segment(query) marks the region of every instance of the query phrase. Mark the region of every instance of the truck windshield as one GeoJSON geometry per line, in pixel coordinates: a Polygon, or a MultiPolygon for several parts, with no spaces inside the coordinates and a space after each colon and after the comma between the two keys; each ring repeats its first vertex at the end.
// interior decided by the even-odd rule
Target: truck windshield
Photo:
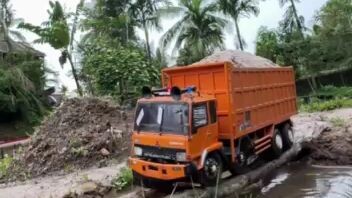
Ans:
{"type": "Polygon", "coordinates": [[[184,103],[138,103],[135,119],[135,131],[151,132],[168,133],[184,135],[187,135],[189,127],[188,120],[188,105],[184,103]]]}

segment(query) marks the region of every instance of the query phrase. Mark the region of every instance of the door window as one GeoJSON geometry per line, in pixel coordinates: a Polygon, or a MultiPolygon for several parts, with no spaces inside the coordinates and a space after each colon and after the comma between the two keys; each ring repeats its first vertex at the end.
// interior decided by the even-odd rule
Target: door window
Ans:
{"type": "Polygon", "coordinates": [[[210,122],[211,124],[216,122],[217,120],[216,104],[215,101],[210,101],[209,104],[210,120],[210,122]]]}
{"type": "Polygon", "coordinates": [[[197,129],[208,124],[207,107],[206,103],[201,103],[203,104],[197,104],[193,106],[193,117],[192,115],[193,123],[193,133],[195,133],[197,129]]]}

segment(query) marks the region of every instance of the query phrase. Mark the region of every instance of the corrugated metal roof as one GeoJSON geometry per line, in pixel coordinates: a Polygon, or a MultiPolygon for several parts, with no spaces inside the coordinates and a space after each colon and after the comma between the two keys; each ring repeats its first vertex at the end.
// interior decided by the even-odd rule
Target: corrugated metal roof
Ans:
{"type": "Polygon", "coordinates": [[[33,48],[29,43],[25,42],[23,42],[15,41],[11,39],[10,38],[8,42],[4,40],[0,40],[0,52],[3,53],[9,53],[10,51],[14,53],[22,53],[24,52],[32,54],[38,57],[45,57],[45,54],[33,48]]]}

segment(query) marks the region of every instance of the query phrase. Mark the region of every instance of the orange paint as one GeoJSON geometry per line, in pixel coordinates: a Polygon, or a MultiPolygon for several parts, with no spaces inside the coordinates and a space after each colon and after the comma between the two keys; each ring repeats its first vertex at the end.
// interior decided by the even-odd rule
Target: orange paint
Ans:
{"type": "MultiPolygon", "coordinates": [[[[198,170],[202,170],[202,155],[213,152],[221,151],[224,141],[230,141],[230,158],[232,162],[236,162],[235,141],[240,138],[252,134],[256,145],[257,153],[263,152],[270,147],[272,133],[275,125],[288,121],[292,115],[297,113],[296,97],[294,73],[292,67],[266,68],[235,68],[230,63],[219,63],[182,67],[177,67],[167,68],[162,71],[162,79],[163,87],[172,87],[177,86],[183,89],[192,86],[196,86],[198,92],[191,94],[183,94],[178,103],[182,102],[188,105],[190,114],[191,115],[193,105],[200,104],[207,104],[207,124],[197,129],[197,131],[192,133],[192,116],[189,117],[189,133],[184,135],[162,134],[147,132],[134,132],[132,138],[133,145],[144,145],[157,147],[161,149],[174,149],[183,150],[186,154],[188,162],[163,163],[159,163],[141,159],[135,156],[130,159],[131,168],[141,175],[146,177],[164,180],[171,180],[185,177],[184,169],[188,163],[192,163],[196,166],[198,170]],[[216,114],[216,122],[211,123],[210,101],[215,102],[217,107],[216,114]],[[153,169],[148,169],[150,164],[153,169]],[[183,171],[176,171],[180,168],[183,171]],[[160,170],[165,170],[164,173],[160,170]]],[[[163,97],[141,98],[138,103],[176,102],[171,96],[164,96],[163,97]]]]}

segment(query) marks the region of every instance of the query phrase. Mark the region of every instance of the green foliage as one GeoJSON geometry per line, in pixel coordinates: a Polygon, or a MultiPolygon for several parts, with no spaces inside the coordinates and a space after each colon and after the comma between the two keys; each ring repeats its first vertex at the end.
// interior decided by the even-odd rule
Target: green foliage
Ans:
{"type": "Polygon", "coordinates": [[[3,159],[0,159],[0,179],[7,175],[8,170],[13,160],[13,158],[8,155],[5,155],[3,159]]]}
{"type": "Polygon", "coordinates": [[[123,167],[120,172],[112,181],[112,186],[118,191],[120,191],[131,185],[133,181],[133,176],[132,172],[129,168],[123,167]]]}
{"type": "Polygon", "coordinates": [[[6,58],[0,63],[0,113],[2,117],[14,115],[26,121],[30,124],[34,124],[39,122],[40,118],[45,112],[45,107],[40,96],[42,95],[45,83],[45,69],[42,60],[38,60],[32,56],[27,54],[18,54],[14,55],[8,54],[6,58]]]}
{"type": "Polygon", "coordinates": [[[135,26],[143,29],[145,34],[146,44],[146,49],[149,60],[151,57],[151,50],[149,38],[149,33],[148,29],[151,28],[156,28],[154,29],[159,30],[161,29],[160,20],[160,15],[158,14],[159,10],[161,7],[169,4],[169,2],[165,0],[136,0],[135,2],[131,3],[128,9],[129,16],[131,16],[134,24],[135,26]]]}
{"type": "Polygon", "coordinates": [[[218,0],[218,4],[221,12],[226,15],[231,17],[234,20],[236,29],[238,48],[240,48],[243,52],[244,48],[244,40],[241,35],[240,32],[239,25],[239,21],[241,17],[247,17],[247,18],[251,15],[253,15],[258,16],[259,12],[259,1],[257,0],[218,0]]]}
{"type": "Polygon", "coordinates": [[[300,106],[300,110],[306,112],[311,112],[328,111],[336,109],[343,108],[352,107],[352,99],[342,98],[338,98],[334,99],[326,101],[317,100],[308,104],[301,104],[300,106]]]}
{"type": "Polygon", "coordinates": [[[38,35],[40,38],[35,41],[37,43],[46,43],[50,45],[55,49],[61,50],[61,56],[59,57],[59,61],[62,67],[68,60],[71,66],[72,73],[77,87],[77,91],[81,97],[83,93],[78,80],[78,75],[74,64],[72,58],[73,44],[74,36],[76,29],[77,21],[83,6],[84,0],[81,0],[76,9],[71,30],[70,30],[69,26],[68,21],[69,16],[66,15],[62,6],[59,1],[49,1],[50,8],[48,11],[49,16],[49,20],[44,22],[41,26],[36,26],[29,23],[20,23],[18,27],[21,28],[26,29],[38,35]]]}
{"type": "Polygon", "coordinates": [[[105,38],[98,38],[93,42],[85,47],[87,49],[83,63],[82,73],[87,77],[97,93],[103,95],[111,95],[117,97],[121,103],[135,99],[139,92],[143,86],[154,86],[159,82],[160,68],[156,67],[152,62],[147,61],[143,50],[134,46],[126,47],[122,46],[119,42],[105,38]]]}
{"type": "Polygon", "coordinates": [[[329,97],[346,98],[351,98],[352,100],[352,87],[340,87],[330,86],[326,86],[316,91],[315,95],[321,97],[329,97]]]}
{"type": "Polygon", "coordinates": [[[69,44],[70,41],[69,28],[67,23],[65,14],[61,5],[58,1],[52,2],[54,1],[49,1],[50,7],[48,11],[49,15],[49,21],[43,23],[45,26],[35,26],[31,24],[23,22],[19,24],[19,28],[26,29],[36,34],[40,37],[39,39],[34,42],[39,43],[49,43],[53,48],[58,49],[66,48],[69,44]]]}
{"type": "Polygon", "coordinates": [[[278,38],[277,34],[275,30],[269,30],[268,28],[264,27],[260,27],[260,28],[257,35],[256,44],[256,54],[265,58],[272,60],[273,62],[277,62],[279,60],[277,60],[280,53],[279,51],[278,42],[278,38]]]}
{"type": "Polygon", "coordinates": [[[86,8],[84,13],[86,18],[81,21],[81,25],[82,29],[88,32],[81,41],[82,44],[87,43],[96,38],[100,36],[107,36],[111,38],[117,39],[121,44],[126,45],[130,42],[137,41],[137,39],[134,28],[135,24],[131,17],[127,12],[128,6],[130,1],[112,0],[97,0],[96,5],[91,9],[86,8]]]}
{"type": "Polygon", "coordinates": [[[297,77],[303,77],[313,75],[319,75],[319,72],[326,70],[335,70],[341,68],[352,67],[352,26],[351,22],[352,14],[352,5],[350,0],[330,0],[315,14],[316,22],[312,31],[306,31],[304,24],[304,19],[298,15],[295,5],[297,1],[281,0],[281,5],[288,5],[286,14],[280,24],[278,29],[274,30],[261,29],[258,34],[257,39],[257,54],[271,59],[282,65],[294,66],[297,77]]]}
{"type": "Polygon", "coordinates": [[[181,57],[186,55],[192,57],[192,60],[199,60],[210,54],[217,49],[223,49],[224,45],[223,41],[224,35],[224,29],[228,22],[228,21],[216,15],[219,7],[215,4],[206,4],[206,2],[201,0],[180,0],[180,6],[170,6],[163,12],[169,16],[181,16],[180,20],[175,23],[162,37],[160,43],[162,51],[174,44],[173,49],[173,54],[183,48],[183,51],[189,53],[180,53],[181,57]]]}

